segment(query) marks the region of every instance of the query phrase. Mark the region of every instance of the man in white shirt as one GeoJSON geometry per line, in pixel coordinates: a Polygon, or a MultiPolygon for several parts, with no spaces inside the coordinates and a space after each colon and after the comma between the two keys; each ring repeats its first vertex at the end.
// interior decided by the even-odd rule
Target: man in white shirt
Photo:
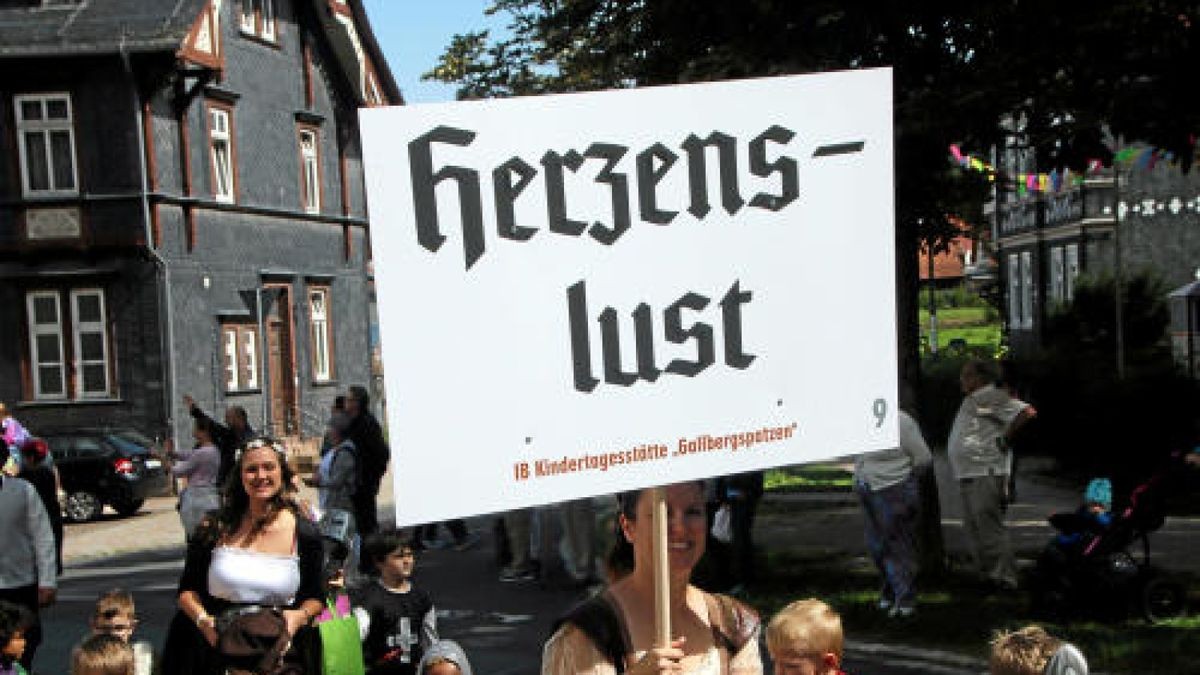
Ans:
{"type": "MultiPolygon", "coordinates": [[[[36,617],[39,608],[53,604],[56,592],[56,564],[57,558],[54,537],[49,518],[35,488],[25,480],[0,474],[0,531],[3,535],[3,543],[0,547],[0,599],[24,606],[36,617]]],[[[30,670],[35,652],[41,641],[40,624],[36,621],[26,633],[27,645],[21,661],[26,670],[30,670]]]]}
{"type": "Polygon", "coordinates": [[[974,359],[963,365],[960,382],[964,397],[953,423],[948,444],[948,456],[963,499],[964,520],[981,575],[997,587],[1004,589],[1015,589],[1017,584],[1015,560],[1009,536],[1003,520],[1011,465],[1010,440],[1017,430],[1037,413],[1032,406],[1011,396],[1007,391],[995,386],[996,373],[992,363],[974,359]]]}

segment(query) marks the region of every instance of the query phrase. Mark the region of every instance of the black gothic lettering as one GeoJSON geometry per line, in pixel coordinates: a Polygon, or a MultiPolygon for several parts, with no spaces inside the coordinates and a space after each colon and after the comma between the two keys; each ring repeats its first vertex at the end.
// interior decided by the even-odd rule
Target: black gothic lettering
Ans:
{"type": "Polygon", "coordinates": [[[787,144],[794,138],[795,133],[778,125],[773,125],[750,142],[750,170],[756,176],[765,178],[776,172],[780,175],[780,194],[776,196],[763,192],[756,194],[750,201],[750,206],[775,211],[779,211],[797,199],[799,194],[797,162],[788,156],[782,156],[769,163],[766,158],[766,142],[770,141],[783,145],[787,144]]]}
{"type": "Polygon", "coordinates": [[[688,156],[690,203],[688,211],[698,219],[703,219],[710,211],[707,181],[706,148],[715,146],[718,150],[719,172],[720,176],[722,205],[727,213],[731,215],[735,214],[745,203],[739,192],[737,162],[737,141],[733,137],[715,130],[706,139],[702,140],[694,134],[689,135],[682,145],[688,156]]]}
{"type": "Polygon", "coordinates": [[[479,177],[476,171],[458,166],[447,166],[434,173],[431,147],[433,143],[445,143],[464,147],[470,145],[476,136],[475,132],[444,126],[440,126],[408,143],[411,170],[412,192],[419,244],[431,252],[437,252],[446,239],[440,231],[435,192],[436,185],[446,179],[454,180],[457,184],[461,214],[463,244],[467,270],[482,256],[485,247],[479,177]]]}
{"type": "Polygon", "coordinates": [[[715,358],[712,326],[702,322],[697,322],[685,330],[682,325],[682,309],[701,311],[709,305],[709,298],[690,291],[668,307],[665,313],[665,332],[667,340],[676,344],[683,344],[690,338],[696,340],[697,360],[674,359],[666,366],[666,371],[675,374],[692,377],[714,363],[715,358]]]}
{"type": "Polygon", "coordinates": [[[658,209],[656,190],[657,185],[677,161],[677,155],[661,143],[656,143],[637,155],[637,171],[639,208],[640,216],[643,221],[660,225],[669,224],[679,212],[658,209]]]}
{"type": "Polygon", "coordinates": [[[497,167],[493,172],[494,196],[498,234],[503,238],[520,241],[527,241],[537,232],[536,228],[517,226],[515,219],[514,205],[517,198],[533,179],[536,174],[536,170],[519,157],[514,157],[497,167]],[[519,179],[513,184],[512,178],[515,174],[519,179]]]}
{"type": "Polygon", "coordinates": [[[578,236],[585,230],[586,223],[568,218],[566,214],[565,193],[564,166],[574,172],[578,170],[583,162],[583,157],[573,149],[562,155],[553,151],[547,151],[540,160],[544,168],[547,197],[547,210],[550,230],[557,233],[578,236]]]}
{"type": "Polygon", "coordinates": [[[588,233],[597,241],[606,245],[611,245],[631,227],[628,179],[624,174],[616,173],[612,170],[627,152],[628,148],[619,145],[600,143],[593,143],[584,153],[585,157],[606,160],[606,164],[597,175],[596,182],[610,185],[613,225],[610,229],[600,222],[594,223],[588,233]]]}

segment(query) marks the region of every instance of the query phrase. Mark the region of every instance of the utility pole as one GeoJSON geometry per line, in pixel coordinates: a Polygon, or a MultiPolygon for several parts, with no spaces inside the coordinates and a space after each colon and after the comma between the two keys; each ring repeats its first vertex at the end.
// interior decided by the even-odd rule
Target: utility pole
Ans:
{"type": "Polygon", "coordinates": [[[938,354],[938,325],[936,295],[936,286],[934,254],[934,246],[931,239],[927,243],[929,298],[930,330],[930,348],[932,357],[937,358],[938,354]]]}
{"type": "MultiPolygon", "coordinates": [[[[1114,282],[1116,359],[1117,376],[1120,381],[1125,378],[1125,357],[1123,311],[1123,273],[1120,237],[1122,221],[1119,196],[1119,167],[1114,156],[1113,167],[1113,198],[1114,220],[1113,238],[1114,250],[1114,282]]],[[[1120,152],[1120,141],[1117,146],[1120,152]]]]}

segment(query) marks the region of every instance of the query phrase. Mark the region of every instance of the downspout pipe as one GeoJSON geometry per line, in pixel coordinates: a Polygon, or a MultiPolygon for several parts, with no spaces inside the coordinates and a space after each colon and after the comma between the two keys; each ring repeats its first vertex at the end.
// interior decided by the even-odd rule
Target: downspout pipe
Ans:
{"type": "Polygon", "coordinates": [[[159,332],[161,361],[165,377],[163,392],[163,411],[166,417],[166,437],[174,443],[174,401],[177,388],[175,367],[173,361],[173,306],[171,293],[170,268],[166,261],[155,248],[151,226],[148,169],[146,161],[147,141],[144,131],[144,119],[138,85],[123,35],[119,48],[122,63],[130,85],[130,96],[134,114],[134,125],[137,136],[137,151],[141,186],[140,193],[145,249],[152,259],[160,275],[159,288],[159,309],[163,316],[159,332]]]}

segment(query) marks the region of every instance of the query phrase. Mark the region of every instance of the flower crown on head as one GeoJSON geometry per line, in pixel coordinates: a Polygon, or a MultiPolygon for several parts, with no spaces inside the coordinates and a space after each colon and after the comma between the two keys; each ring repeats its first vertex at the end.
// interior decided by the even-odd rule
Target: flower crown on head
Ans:
{"type": "Polygon", "coordinates": [[[286,459],[288,452],[287,448],[282,443],[270,438],[260,437],[247,442],[244,446],[236,450],[235,455],[235,463],[239,462],[244,451],[253,450],[269,447],[275,451],[281,458],[286,459]]]}

